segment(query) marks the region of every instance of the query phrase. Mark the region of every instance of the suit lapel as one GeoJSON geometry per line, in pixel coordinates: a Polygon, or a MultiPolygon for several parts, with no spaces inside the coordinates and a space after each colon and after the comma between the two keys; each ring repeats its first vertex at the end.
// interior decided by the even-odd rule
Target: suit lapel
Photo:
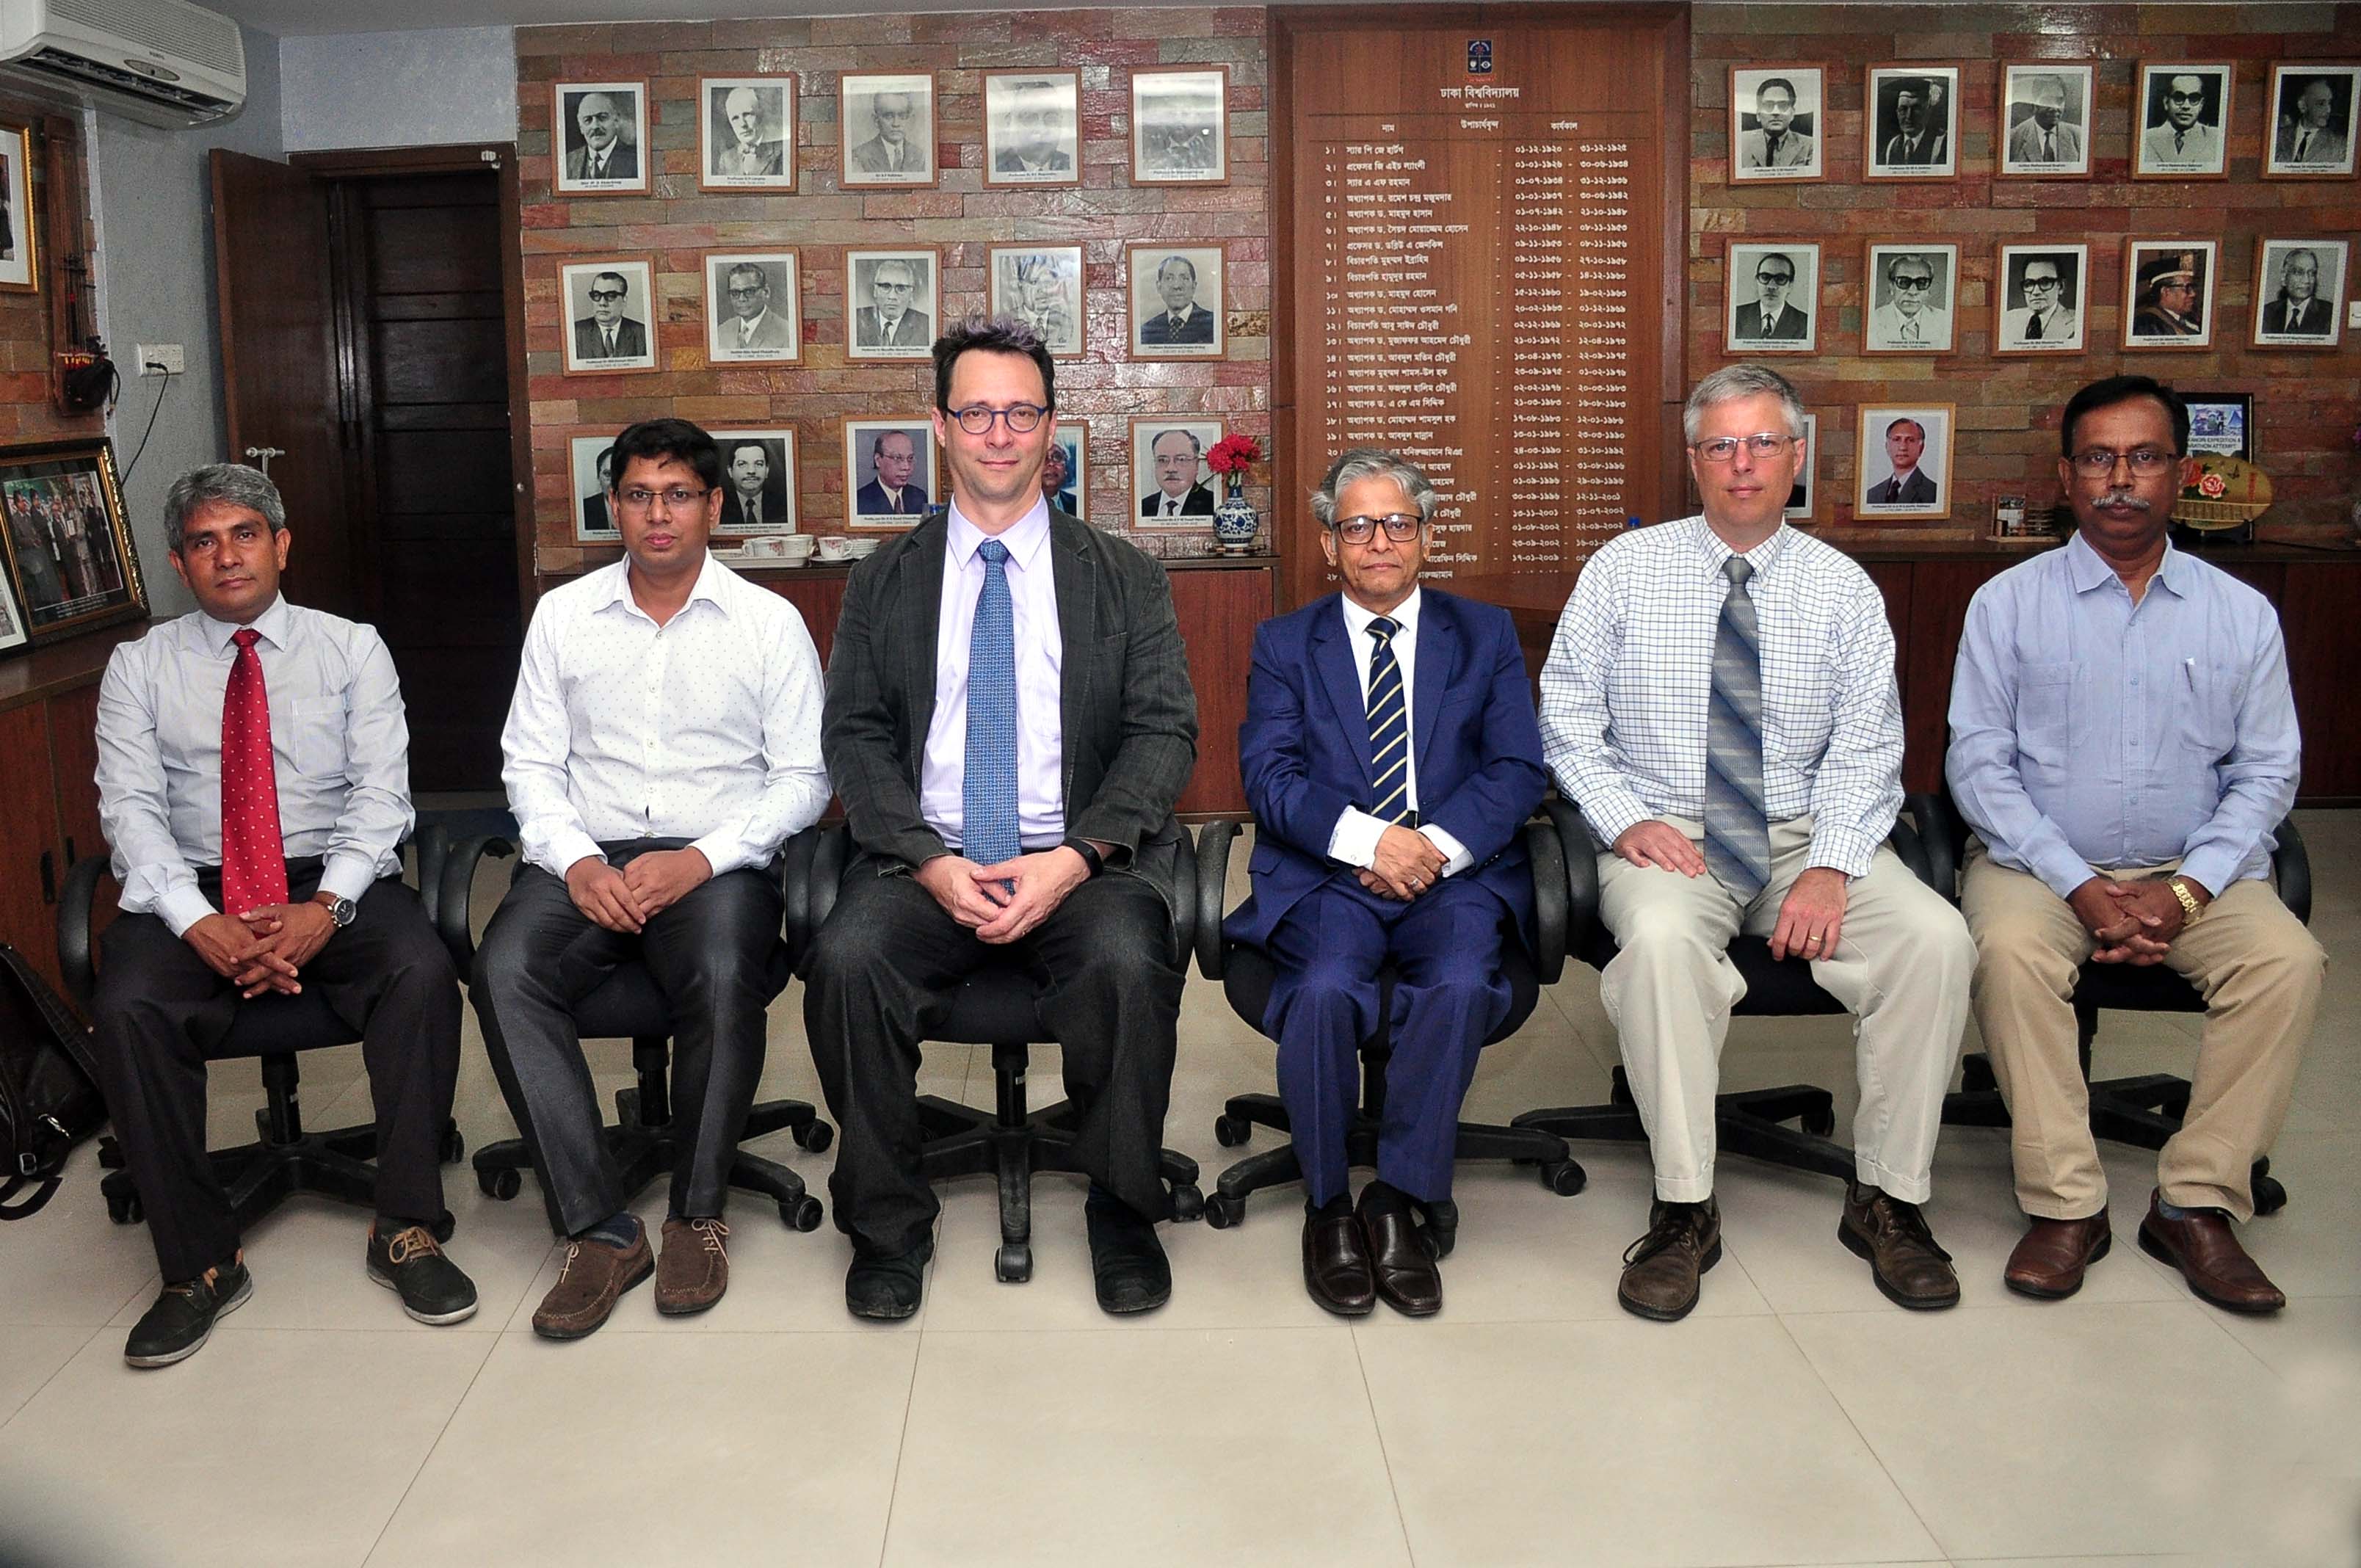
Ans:
{"type": "Polygon", "coordinates": [[[1359,685],[1355,651],[1341,611],[1341,598],[1333,597],[1317,619],[1311,639],[1311,659],[1325,687],[1342,729],[1358,762],[1364,784],[1369,784],[1373,762],[1367,719],[1367,707],[1359,685]]]}
{"type": "MultiPolygon", "coordinates": [[[[1085,732],[1096,667],[1099,633],[1097,566],[1086,551],[1083,541],[1054,512],[1051,519],[1049,550],[1063,652],[1060,674],[1061,792],[1069,811],[1078,747],[1085,732]]],[[[1073,523],[1071,529],[1087,528],[1086,524],[1073,523]]]]}
{"type": "Polygon", "coordinates": [[[935,706],[938,666],[937,644],[940,625],[940,602],[947,555],[947,522],[934,528],[923,523],[914,530],[901,566],[906,581],[902,594],[905,674],[912,719],[909,757],[914,783],[922,775],[926,743],[935,706]]]}
{"type": "Polygon", "coordinates": [[[1437,726],[1434,718],[1443,697],[1458,673],[1460,648],[1456,626],[1435,596],[1421,593],[1422,616],[1417,630],[1415,685],[1412,720],[1417,768],[1416,776],[1423,780],[1425,757],[1432,745],[1437,726]]]}

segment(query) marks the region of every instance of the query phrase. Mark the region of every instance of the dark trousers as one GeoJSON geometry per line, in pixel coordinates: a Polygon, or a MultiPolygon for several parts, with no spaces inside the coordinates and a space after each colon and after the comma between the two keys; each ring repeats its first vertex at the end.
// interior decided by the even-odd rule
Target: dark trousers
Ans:
{"type": "MultiPolygon", "coordinates": [[[[614,933],[595,924],[577,907],[563,880],[530,864],[521,870],[478,947],[470,990],[496,1076],[539,1175],[555,1231],[574,1235],[622,1210],[630,1200],[606,1143],[597,1093],[572,1011],[626,961],[642,961],[666,999],[672,1024],[672,1099],[680,1138],[668,1205],[673,1217],[719,1216],[725,1209],[729,1171],[765,1058],[766,1009],[786,980],[780,940],[784,905],[778,879],[769,869],[741,869],[713,877],[649,920],[641,934],[614,933]]],[[[607,861],[620,868],[642,852],[686,847],[686,839],[602,844],[607,861]]]]}
{"type": "Polygon", "coordinates": [[[1142,1214],[1161,1220],[1172,1212],[1159,1166],[1183,981],[1169,909],[1156,889],[1133,875],[1105,874],[1080,885],[1041,925],[1012,945],[985,944],[953,919],[907,874],[876,875],[873,861],[856,864],[815,944],[804,999],[807,1035],[829,1105],[842,1133],[830,1186],[837,1225],[868,1255],[904,1253],[927,1239],[940,1205],[921,1172],[916,1081],[923,1041],[942,1023],[958,983],[988,962],[1015,964],[1038,986],[1038,1013],[1047,1033],[1061,1046],[1066,1092],[1079,1113],[1076,1161],[1094,1180],[1142,1214]]]}
{"type": "MultiPolygon", "coordinates": [[[[214,1176],[206,1146],[206,1071],[239,1011],[293,1004],[271,993],[247,1000],[153,915],[125,915],[101,937],[93,1038],[104,1093],[128,1171],[137,1188],[165,1281],[190,1280],[229,1257],[241,1244],[225,1194],[214,1176]]],[[[376,1117],[379,1212],[433,1223],[445,1210],[439,1163],[440,1136],[453,1104],[459,1050],[459,1001],[456,973],[414,892],[397,878],[385,878],[364,893],[355,923],[334,935],[302,970],[301,982],[359,1034],[376,1117]]],[[[306,899],[318,888],[320,861],[289,862],[291,898],[306,899]]],[[[201,872],[200,890],[218,904],[218,872],[201,872]]]]}
{"type": "Polygon", "coordinates": [[[1408,904],[1378,897],[1345,873],[1312,891],[1293,905],[1270,934],[1267,949],[1278,969],[1263,1028],[1278,1041],[1277,1078],[1310,1200],[1322,1204],[1348,1191],[1347,1136],[1359,1094],[1358,1047],[1386,1023],[1390,1045],[1378,1141],[1378,1179],[1423,1201],[1447,1201],[1451,1192],[1459,1110],[1486,1040],[1507,1015],[1511,995],[1500,968],[1503,907],[1495,894],[1468,878],[1451,877],[1408,904]],[[1389,1016],[1380,1019],[1378,971],[1389,959],[1396,972],[1389,1016]]]}

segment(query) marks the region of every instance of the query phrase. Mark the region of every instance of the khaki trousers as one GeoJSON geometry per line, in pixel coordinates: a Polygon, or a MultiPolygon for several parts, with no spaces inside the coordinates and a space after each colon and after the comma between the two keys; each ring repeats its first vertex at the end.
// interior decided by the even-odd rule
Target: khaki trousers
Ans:
{"type": "MultiPolygon", "coordinates": [[[[2186,1118],[2158,1157],[2158,1187],[2169,1203],[2226,1210],[2240,1222],[2252,1218],[2250,1166],[2271,1146],[2285,1119],[2301,1056],[2313,1026],[2325,965],[2324,951],[2265,881],[2246,879],[2226,889],[2172,944],[2163,962],[2194,984],[2208,1003],[2186,1118]]],[[[2027,1215],[2059,1220],[2088,1218],[2107,1207],[2107,1183],[2089,1123],[2089,1096],[2080,1060],[2071,992],[2096,943],[2070,907],[2038,878],[1996,864],[1981,841],[1971,839],[1962,881],[1962,911],[1978,947],[1972,1007],[2012,1122],[2015,1190],[2027,1215]]],[[[2123,882],[2169,875],[2178,863],[2099,873],[2123,882]]]]}
{"type": "MultiPolygon", "coordinates": [[[[1813,821],[1808,816],[1770,826],[1771,878],[1762,894],[1742,905],[1713,878],[1634,866],[1610,850],[1598,857],[1601,916],[1620,949],[1601,975],[1601,1001],[1619,1031],[1627,1076],[1651,1144],[1657,1197],[1667,1201],[1702,1201],[1712,1194],[1719,1058],[1732,1008],[1746,989],[1726,949],[1739,933],[1770,936],[1784,896],[1806,866],[1813,821]]],[[[1943,1099],[1960,1048],[1975,950],[1956,911],[1882,846],[1866,875],[1850,880],[1836,951],[1810,964],[1814,980],[1854,1014],[1860,1102],[1852,1129],[1858,1179],[1911,1203],[1927,1201],[1943,1099]]],[[[1702,839],[1701,823],[1670,817],[1664,819],[1694,841],[1702,839]]]]}

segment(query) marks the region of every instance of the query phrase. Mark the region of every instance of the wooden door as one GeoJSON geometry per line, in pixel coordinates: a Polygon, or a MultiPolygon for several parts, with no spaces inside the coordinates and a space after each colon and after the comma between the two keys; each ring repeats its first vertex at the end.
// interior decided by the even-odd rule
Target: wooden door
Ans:
{"type": "Polygon", "coordinates": [[[56,894],[65,872],[58,839],[47,718],[41,703],[28,702],[0,713],[0,753],[10,764],[0,772],[0,939],[9,942],[54,986],[60,985],[55,942],[56,894]]]}

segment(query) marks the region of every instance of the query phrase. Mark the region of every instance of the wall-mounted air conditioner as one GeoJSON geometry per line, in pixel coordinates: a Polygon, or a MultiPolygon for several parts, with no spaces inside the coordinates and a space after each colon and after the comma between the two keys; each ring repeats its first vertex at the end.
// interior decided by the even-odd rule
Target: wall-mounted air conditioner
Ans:
{"type": "Polygon", "coordinates": [[[156,126],[186,126],[222,118],[240,109],[246,97],[246,69],[241,31],[234,19],[182,0],[0,0],[0,90],[28,91],[51,100],[87,104],[156,126]]]}

